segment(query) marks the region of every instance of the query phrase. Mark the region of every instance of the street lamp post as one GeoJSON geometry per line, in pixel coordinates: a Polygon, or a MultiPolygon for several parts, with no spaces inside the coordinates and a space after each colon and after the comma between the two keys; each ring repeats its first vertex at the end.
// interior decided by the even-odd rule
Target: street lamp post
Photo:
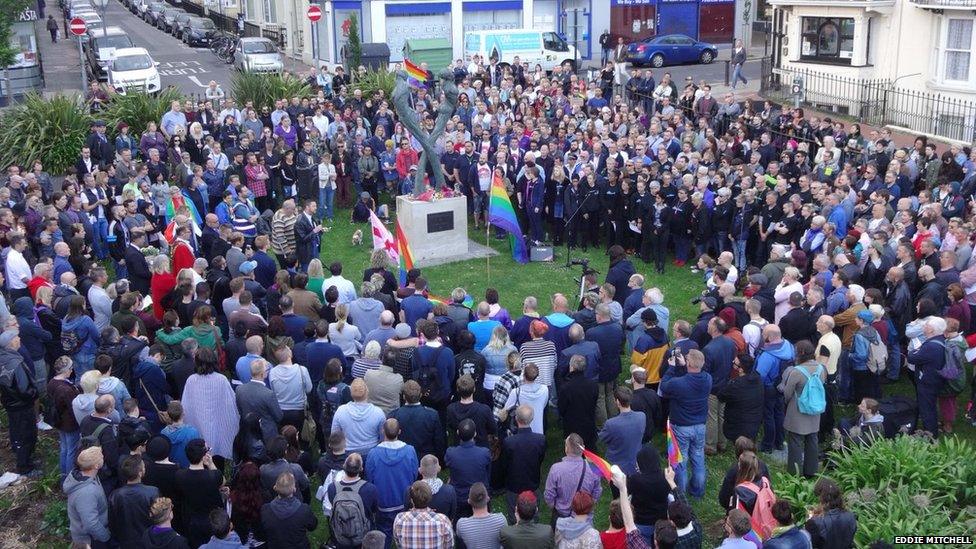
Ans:
{"type": "Polygon", "coordinates": [[[93,5],[97,8],[102,21],[103,37],[107,36],[107,28],[105,14],[106,8],[109,0],[93,0],[93,5]]]}

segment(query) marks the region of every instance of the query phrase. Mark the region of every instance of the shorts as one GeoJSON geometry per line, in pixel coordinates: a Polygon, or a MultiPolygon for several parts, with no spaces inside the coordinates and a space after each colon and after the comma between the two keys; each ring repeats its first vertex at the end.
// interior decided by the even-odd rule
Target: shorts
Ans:
{"type": "Polygon", "coordinates": [[[473,210],[475,214],[480,213],[487,210],[487,193],[483,191],[475,191],[473,194],[473,210]]]}

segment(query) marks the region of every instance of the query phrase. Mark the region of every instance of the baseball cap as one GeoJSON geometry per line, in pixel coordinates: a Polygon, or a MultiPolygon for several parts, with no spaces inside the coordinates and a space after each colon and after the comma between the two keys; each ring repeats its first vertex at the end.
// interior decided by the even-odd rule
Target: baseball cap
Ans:
{"type": "Polygon", "coordinates": [[[240,265],[239,269],[240,273],[245,275],[250,274],[256,269],[257,265],[257,261],[245,261],[240,265]]]}

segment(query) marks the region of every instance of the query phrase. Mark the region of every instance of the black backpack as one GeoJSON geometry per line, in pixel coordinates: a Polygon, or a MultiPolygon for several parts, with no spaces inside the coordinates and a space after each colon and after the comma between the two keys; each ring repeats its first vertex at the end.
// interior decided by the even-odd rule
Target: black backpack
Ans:
{"type": "Polygon", "coordinates": [[[443,389],[442,383],[437,365],[441,353],[445,350],[443,345],[434,351],[429,363],[424,363],[418,348],[413,355],[414,369],[416,380],[420,386],[421,390],[421,402],[426,405],[436,402],[437,396],[441,394],[443,389]]]}
{"type": "Polygon", "coordinates": [[[330,526],[335,541],[342,546],[359,546],[362,542],[365,535],[369,530],[369,522],[366,516],[365,507],[359,492],[365,481],[360,479],[351,486],[344,486],[340,483],[336,487],[336,493],[332,503],[332,511],[330,526]]]}
{"type": "Polygon", "coordinates": [[[65,354],[70,356],[75,354],[80,350],[84,343],[84,339],[80,338],[76,331],[72,330],[62,330],[60,337],[60,342],[62,350],[65,354]]]}
{"type": "Polygon", "coordinates": [[[82,450],[93,447],[101,447],[102,444],[100,439],[102,432],[109,428],[113,428],[112,423],[100,423],[91,434],[81,437],[79,448],[82,450]]]}
{"type": "Polygon", "coordinates": [[[320,381],[317,390],[317,395],[321,403],[321,411],[319,421],[325,440],[331,435],[331,428],[335,412],[342,404],[342,396],[349,386],[341,381],[330,387],[326,387],[325,381],[320,381]]]}

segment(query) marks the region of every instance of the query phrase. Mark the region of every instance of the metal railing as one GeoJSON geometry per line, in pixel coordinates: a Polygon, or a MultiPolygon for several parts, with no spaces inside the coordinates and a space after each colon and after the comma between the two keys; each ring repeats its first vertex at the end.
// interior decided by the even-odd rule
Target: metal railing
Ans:
{"type": "Polygon", "coordinates": [[[769,59],[763,59],[760,93],[765,98],[791,103],[799,100],[799,104],[848,116],[862,123],[874,126],[896,126],[915,132],[965,142],[976,142],[976,102],[961,99],[943,94],[902,88],[887,79],[863,79],[841,76],[811,69],[785,68],[773,68],[769,59]],[[793,93],[792,86],[796,78],[802,78],[803,92],[798,99],[793,93]]]}
{"type": "Polygon", "coordinates": [[[935,9],[944,8],[958,8],[963,9],[976,8],[976,0],[908,0],[912,3],[924,8],[931,8],[935,9]]]}

